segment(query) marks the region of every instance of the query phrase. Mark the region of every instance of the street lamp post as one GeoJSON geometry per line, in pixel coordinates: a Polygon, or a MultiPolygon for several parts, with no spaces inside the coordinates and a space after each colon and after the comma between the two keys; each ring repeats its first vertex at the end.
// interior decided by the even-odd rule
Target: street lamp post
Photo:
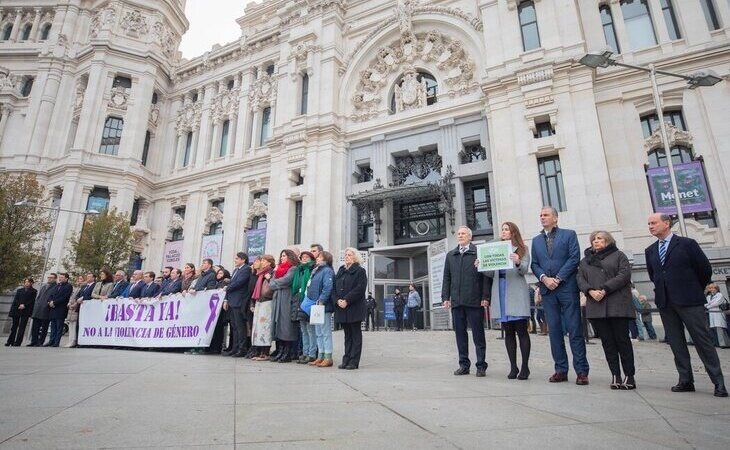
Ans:
{"type": "Polygon", "coordinates": [[[43,274],[44,276],[47,269],[48,263],[50,256],[51,248],[58,222],[58,219],[60,212],[66,212],[74,214],[81,214],[84,216],[84,220],[87,215],[96,215],[100,212],[96,210],[79,211],[66,209],[58,207],[49,207],[26,201],[16,202],[14,206],[19,207],[30,207],[47,210],[54,211],[55,213],[54,225],[53,225],[47,249],[46,250],[44,259],[43,274]]]}
{"type": "Polygon", "coordinates": [[[660,74],[683,79],[687,81],[690,89],[707,86],[712,86],[720,82],[721,78],[710,71],[706,72],[699,72],[692,75],[684,75],[656,69],[653,63],[646,67],[618,62],[613,57],[613,50],[606,49],[601,51],[587,54],[578,61],[582,64],[595,69],[599,67],[606,68],[610,66],[617,66],[630,68],[649,73],[652,86],[653,100],[657,115],[662,140],[672,187],[672,191],[680,228],[680,233],[684,236],[688,236],[682,211],[675,171],[664,118],[660,94],[655,75],[660,74]]]}

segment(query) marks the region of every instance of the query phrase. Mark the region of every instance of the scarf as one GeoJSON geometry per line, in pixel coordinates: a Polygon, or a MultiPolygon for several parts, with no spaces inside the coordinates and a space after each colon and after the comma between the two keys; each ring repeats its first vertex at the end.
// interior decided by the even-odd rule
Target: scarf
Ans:
{"type": "Polygon", "coordinates": [[[602,268],[601,261],[611,254],[618,250],[615,244],[610,244],[603,249],[599,251],[595,251],[591,248],[586,249],[585,254],[586,258],[588,258],[588,263],[589,265],[602,268]]]}
{"type": "Polygon", "coordinates": [[[315,264],[314,260],[310,262],[299,264],[296,269],[293,278],[291,287],[291,291],[293,295],[301,294],[300,295],[302,299],[306,290],[307,284],[312,274],[312,270],[315,264]]]}
{"type": "Polygon", "coordinates": [[[261,292],[265,274],[270,272],[268,271],[263,271],[258,274],[253,293],[252,293],[251,297],[254,301],[258,300],[261,296],[261,292]]]}
{"type": "Polygon", "coordinates": [[[293,265],[287,258],[284,262],[279,264],[276,268],[275,272],[275,276],[276,278],[280,278],[284,276],[293,265]]]}

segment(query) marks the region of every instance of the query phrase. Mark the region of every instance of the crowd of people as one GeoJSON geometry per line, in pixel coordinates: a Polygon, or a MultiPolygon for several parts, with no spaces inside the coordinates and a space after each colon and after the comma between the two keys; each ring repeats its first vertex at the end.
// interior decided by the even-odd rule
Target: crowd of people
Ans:
{"type": "MultiPolygon", "coordinates": [[[[214,289],[225,290],[223,307],[209,347],[189,349],[188,353],[208,353],[282,363],[296,362],[322,368],[334,366],[332,335],[334,323],[344,329],[344,350],[339,368],[351,370],[359,368],[362,349],[362,323],[377,328],[377,302],[367,291],[367,278],[360,252],[351,247],[344,251],[344,264],[335,272],[332,254],[314,243],[308,251],[282,250],[277,259],[272,255],[258,256],[252,262],[244,252],[236,254],[232,271],[205,258],[197,269],[191,262],[181,268],[165,267],[159,277],[153,272],[134,271],[129,281],[124,271],[91,273],[78,277],[72,286],[67,273],[51,274],[37,293],[29,277],[17,291],[10,311],[13,325],[6,346],[20,346],[29,317],[33,319],[28,346],[59,346],[66,319],[69,324],[69,347],[77,347],[78,319],[83,302],[111,298],[149,298],[214,289]],[[315,304],[325,311],[323,323],[311,323],[310,314],[315,304]],[[226,326],[230,337],[225,345],[226,326]]],[[[581,257],[576,231],[558,228],[558,211],[546,206],[539,215],[543,231],[533,238],[529,250],[516,223],[504,222],[498,240],[510,242],[511,269],[481,271],[470,228],[463,226],[456,231],[458,246],[446,254],[441,294],[443,307],[450,308],[460,364],[454,375],[470,374],[468,327],[476,349],[476,376],[486,376],[485,310],[500,323],[510,367],[508,379],[527,380],[530,375],[531,329],[548,335],[555,371],[549,378],[550,383],[568,382],[569,364],[564,337],[570,345],[577,385],[589,385],[586,345],[588,321],[602,344],[611,377],[610,389],[631,391],[637,387],[631,332],[632,325],[656,340],[648,301],[632,285],[630,261],[607,230],[590,233],[588,246],[581,257]],[[527,284],[528,270],[539,280],[534,287],[527,284]]],[[[655,299],[680,379],[673,392],[695,391],[686,329],[715,387],[715,396],[728,396],[715,346],[728,347],[726,311],[730,308],[727,300],[711,282],[711,265],[696,241],[671,233],[672,217],[655,213],[648,218],[649,232],[658,239],[645,252],[647,272],[655,287],[655,299]]],[[[407,295],[396,291],[393,299],[397,330],[403,329],[403,313],[407,307],[412,330],[422,301],[413,283],[407,295]]]]}
{"type": "MultiPolygon", "coordinates": [[[[484,377],[487,370],[484,308],[489,308],[490,316],[500,322],[510,366],[509,379],[527,380],[530,374],[529,361],[531,346],[529,330],[532,302],[544,317],[545,325],[539,326],[548,334],[555,372],[547,380],[552,383],[568,382],[569,364],[565,341],[566,335],[570,346],[577,385],[589,385],[589,365],[586,353],[586,320],[590,322],[602,344],[611,377],[610,388],[616,390],[632,390],[637,387],[633,348],[630,336],[630,324],[641,323],[655,339],[656,335],[650,321],[650,313],[638,298],[635,306],[630,262],[609,232],[599,230],[590,234],[589,244],[582,257],[576,231],[558,227],[558,211],[547,206],[540,211],[541,233],[534,237],[528,250],[516,223],[502,223],[499,240],[510,242],[512,268],[481,272],[471,230],[463,225],[456,232],[458,246],[447,253],[441,293],[443,306],[451,309],[460,365],[453,375],[468,375],[471,367],[467,329],[471,327],[476,356],[476,377],[484,377]],[[534,297],[525,277],[530,269],[538,281],[534,297]]],[[[714,396],[728,397],[715,344],[723,346],[727,343],[727,325],[725,315],[729,303],[711,282],[712,269],[708,259],[695,240],[672,234],[672,218],[664,214],[652,214],[648,220],[649,231],[657,240],[644,251],[648,275],[655,288],[655,301],[665,329],[666,339],[672,351],[680,381],[671,388],[672,392],[689,392],[695,390],[688,343],[684,334],[687,330],[714,386],[714,396]]]]}

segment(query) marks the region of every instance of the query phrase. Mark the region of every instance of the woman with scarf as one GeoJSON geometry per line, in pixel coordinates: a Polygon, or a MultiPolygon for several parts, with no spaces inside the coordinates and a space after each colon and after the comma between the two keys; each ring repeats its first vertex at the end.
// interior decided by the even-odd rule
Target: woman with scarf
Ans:
{"type": "Polygon", "coordinates": [[[294,251],[285,248],[280,255],[280,261],[274,272],[273,276],[266,274],[270,288],[273,292],[273,311],[272,316],[273,324],[272,328],[273,336],[277,343],[275,355],[271,357],[272,362],[288,363],[292,361],[291,353],[296,352],[295,345],[298,338],[298,328],[292,320],[292,283],[297,265],[299,261],[294,251]]]}
{"type": "Polygon", "coordinates": [[[292,321],[299,323],[300,332],[302,344],[302,353],[297,362],[300,364],[306,364],[315,360],[317,355],[316,337],[314,326],[309,324],[309,316],[301,310],[300,306],[306,295],[308,285],[315,266],[315,260],[314,256],[311,252],[305,251],[300,254],[300,263],[295,269],[291,287],[292,297],[292,305],[291,309],[292,321]]]}
{"type": "Polygon", "coordinates": [[[631,390],[636,388],[633,348],[629,336],[629,322],[636,319],[636,312],[633,305],[631,287],[631,268],[627,256],[617,248],[614,238],[607,231],[594,231],[590,236],[591,247],[585,250],[585,256],[578,266],[577,279],[579,289],[586,295],[586,316],[591,322],[601,340],[608,365],[612,375],[611,389],[631,390]],[[622,381],[621,368],[625,377],[622,381]]]}
{"type": "Polygon", "coordinates": [[[254,307],[252,333],[252,347],[255,353],[251,360],[260,361],[265,361],[269,360],[269,352],[272,341],[272,303],[273,291],[271,291],[269,284],[269,279],[274,269],[275,261],[274,257],[270,255],[263,255],[258,262],[258,266],[253,291],[251,295],[251,303],[254,307]]]}
{"type": "Polygon", "coordinates": [[[182,292],[187,292],[192,286],[195,276],[196,269],[194,263],[186,263],[183,268],[182,281],[182,292]]]}

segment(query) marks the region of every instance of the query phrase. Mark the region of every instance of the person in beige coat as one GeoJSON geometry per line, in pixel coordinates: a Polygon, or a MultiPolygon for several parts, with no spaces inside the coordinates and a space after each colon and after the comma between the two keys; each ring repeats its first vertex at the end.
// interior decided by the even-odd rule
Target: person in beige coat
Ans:
{"type": "Polygon", "coordinates": [[[69,327],[69,339],[67,343],[64,347],[71,348],[77,346],[77,334],[78,312],[78,305],[77,296],[85,284],[85,277],[82,275],[78,275],[76,280],[68,306],[68,314],[66,319],[69,327]]]}

